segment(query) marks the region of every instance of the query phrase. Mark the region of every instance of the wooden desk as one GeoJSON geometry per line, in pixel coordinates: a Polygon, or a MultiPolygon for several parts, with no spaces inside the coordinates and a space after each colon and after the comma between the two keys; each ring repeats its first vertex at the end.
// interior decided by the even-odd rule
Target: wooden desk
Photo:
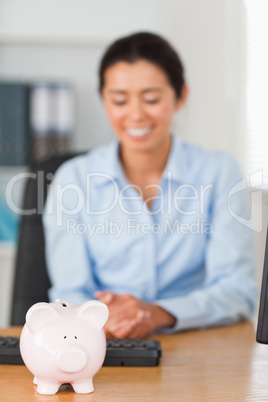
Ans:
{"type": "MultiPolygon", "coordinates": [[[[226,402],[235,401],[268,401],[268,346],[257,344],[255,340],[255,326],[251,323],[247,322],[228,327],[192,331],[171,335],[160,335],[153,338],[160,340],[162,344],[163,354],[159,367],[140,368],[128,367],[103,367],[94,378],[95,393],[85,395],[75,394],[70,386],[62,386],[59,392],[53,396],[45,396],[37,394],[36,389],[32,382],[33,376],[25,366],[14,366],[0,365],[0,401],[7,402],[18,401],[22,402],[41,401],[118,401],[162,401],[222,401],[226,402]]],[[[1,335],[20,335],[20,328],[0,329],[1,335]]]]}

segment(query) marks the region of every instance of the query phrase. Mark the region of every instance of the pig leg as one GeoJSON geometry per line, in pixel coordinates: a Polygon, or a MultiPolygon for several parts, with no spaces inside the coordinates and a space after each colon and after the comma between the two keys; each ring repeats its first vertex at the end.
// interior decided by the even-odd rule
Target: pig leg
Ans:
{"type": "Polygon", "coordinates": [[[76,393],[84,394],[93,392],[94,390],[92,379],[77,383],[72,383],[73,388],[76,393]]]}
{"type": "Polygon", "coordinates": [[[48,395],[52,395],[56,393],[57,393],[58,390],[60,385],[59,383],[53,382],[37,379],[37,391],[39,394],[48,395]]]}
{"type": "Polygon", "coordinates": [[[33,384],[37,385],[38,383],[37,379],[38,378],[34,377],[33,382],[33,384]]]}

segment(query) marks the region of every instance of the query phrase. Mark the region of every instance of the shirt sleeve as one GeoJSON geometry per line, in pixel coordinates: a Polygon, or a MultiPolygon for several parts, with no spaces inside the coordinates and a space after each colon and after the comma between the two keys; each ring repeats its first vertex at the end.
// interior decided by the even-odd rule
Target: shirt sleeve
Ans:
{"type": "Polygon", "coordinates": [[[216,325],[229,324],[236,321],[249,318],[253,313],[258,290],[255,280],[255,256],[253,234],[250,212],[248,193],[246,189],[246,183],[235,160],[229,154],[223,154],[219,161],[214,160],[210,168],[215,172],[215,166],[219,166],[214,177],[213,194],[210,211],[211,221],[213,229],[212,233],[207,239],[205,251],[205,263],[206,279],[203,287],[181,297],[176,297],[154,301],[156,304],[173,314],[177,319],[175,326],[165,332],[173,332],[186,329],[216,325]]]}
{"type": "Polygon", "coordinates": [[[72,230],[74,223],[78,225],[81,218],[81,210],[83,206],[84,198],[83,183],[79,184],[76,175],[75,166],[72,161],[68,161],[59,168],[54,178],[48,194],[43,217],[43,224],[45,240],[45,251],[47,267],[52,286],[49,290],[49,298],[51,302],[58,298],[62,300],[73,302],[78,304],[82,304],[88,300],[94,298],[95,283],[92,275],[91,262],[88,249],[85,243],[85,236],[72,230]]]}

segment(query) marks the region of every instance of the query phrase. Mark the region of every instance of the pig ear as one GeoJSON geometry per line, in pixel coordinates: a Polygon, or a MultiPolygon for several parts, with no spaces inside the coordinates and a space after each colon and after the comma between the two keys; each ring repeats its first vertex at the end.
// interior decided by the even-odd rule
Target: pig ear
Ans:
{"type": "Polygon", "coordinates": [[[26,322],[29,328],[32,332],[36,332],[39,326],[49,321],[58,317],[58,313],[56,311],[49,303],[41,302],[33,305],[28,311],[26,315],[26,322]]]}
{"type": "Polygon", "coordinates": [[[101,329],[103,328],[108,319],[109,313],[108,307],[103,303],[99,301],[95,300],[93,300],[87,302],[80,306],[78,312],[81,317],[87,317],[90,319],[101,329]]]}

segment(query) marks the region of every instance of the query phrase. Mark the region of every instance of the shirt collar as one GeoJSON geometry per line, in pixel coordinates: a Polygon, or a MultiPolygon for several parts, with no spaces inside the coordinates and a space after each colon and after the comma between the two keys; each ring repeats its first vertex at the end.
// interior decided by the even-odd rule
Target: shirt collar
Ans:
{"type": "Polygon", "coordinates": [[[181,182],[185,182],[187,175],[187,170],[186,166],[185,153],[183,149],[183,143],[180,138],[176,135],[172,135],[172,143],[170,152],[166,166],[162,176],[162,180],[169,180],[180,183],[181,182]]]}
{"type": "MultiPolygon", "coordinates": [[[[170,152],[166,166],[162,176],[162,180],[169,180],[180,183],[180,182],[184,182],[187,176],[187,171],[186,167],[185,154],[183,150],[183,143],[177,135],[172,135],[172,143],[170,152]]],[[[124,183],[127,181],[119,158],[119,151],[120,143],[118,139],[114,139],[108,146],[108,150],[106,160],[101,162],[103,163],[101,169],[104,173],[108,173],[115,180],[124,183]]],[[[98,185],[110,183],[110,181],[104,180],[100,180],[98,185]]]]}
{"type": "Polygon", "coordinates": [[[123,184],[126,180],[123,169],[120,162],[119,155],[119,151],[120,143],[118,139],[116,138],[107,145],[107,151],[105,154],[105,158],[101,158],[97,167],[98,172],[105,175],[102,178],[101,174],[96,183],[97,186],[101,186],[113,183],[113,181],[119,181],[123,184]]]}

